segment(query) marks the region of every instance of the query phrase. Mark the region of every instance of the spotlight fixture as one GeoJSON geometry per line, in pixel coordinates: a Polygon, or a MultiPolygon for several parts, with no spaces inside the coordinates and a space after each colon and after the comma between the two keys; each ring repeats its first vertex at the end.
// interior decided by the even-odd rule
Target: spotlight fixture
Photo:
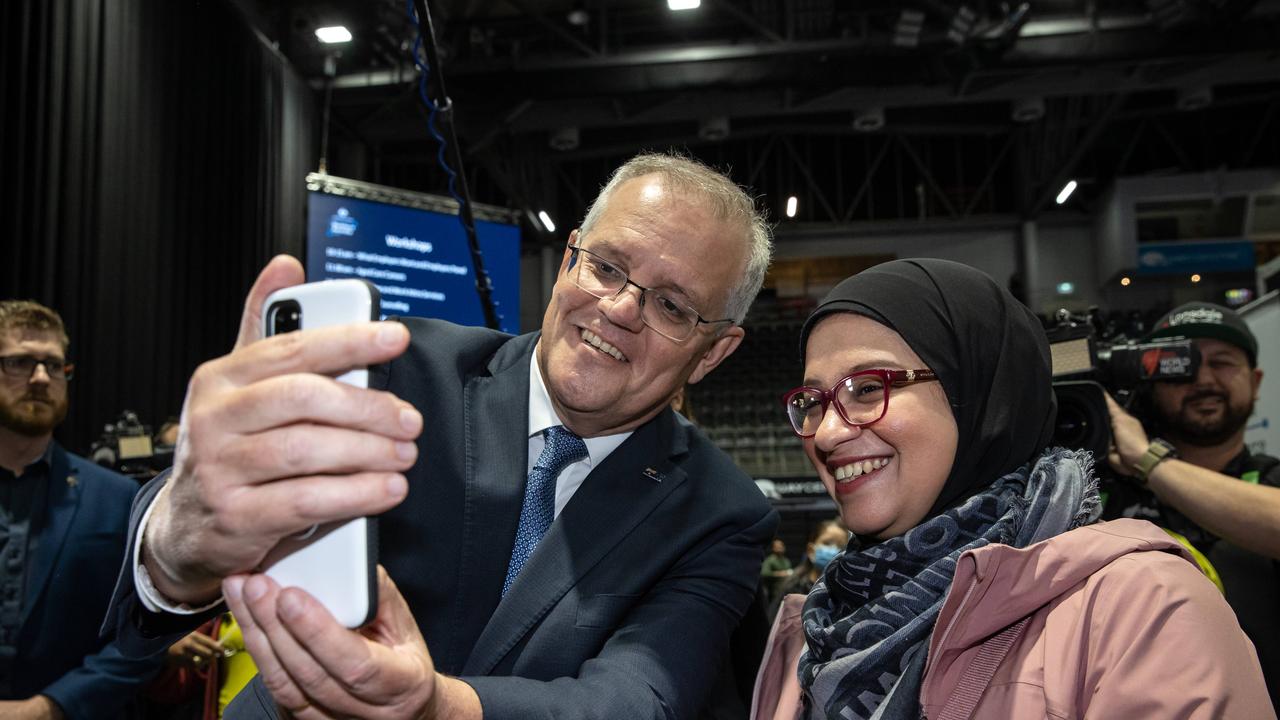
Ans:
{"type": "Polygon", "coordinates": [[[1160,30],[1167,30],[1175,26],[1183,24],[1195,19],[1195,12],[1189,0],[1146,0],[1145,2],[1151,17],[1160,30]]]}
{"type": "Polygon", "coordinates": [[[794,218],[797,212],[798,200],[796,196],[789,196],[786,203],[785,213],[788,218],[794,218]]]}
{"type": "Polygon", "coordinates": [[[898,47],[913,48],[919,45],[919,40],[925,16],[922,10],[903,8],[900,12],[894,28],[893,45],[898,47]]]}
{"type": "Polygon", "coordinates": [[[538,217],[542,224],[548,232],[554,233],[556,229],[554,222],[545,210],[540,210],[538,213],[538,217]]]}
{"type": "Polygon", "coordinates": [[[961,5],[956,11],[947,30],[947,38],[956,45],[961,45],[967,40],[971,33],[977,16],[974,10],[965,5],[961,5]]]}
{"type": "Polygon", "coordinates": [[[1056,203],[1060,205],[1064,204],[1077,187],[1077,182],[1074,180],[1069,180],[1060,191],[1056,198],[1056,203]]]}
{"type": "Polygon", "coordinates": [[[699,124],[698,134],[699,138],[705,141],[721,141],[728,137],[730,133],[730,122],[728,116],[717,116],[701,120],[699,124]]]}
{"type": "Polygon", "coordinates": [[[1176,108],[1180,111],[1186,112],[1200,110],[1211,104],[1213,99],[1213,92],[1211,86],[1178,87],[1176,101],[1176,108]]]}
{"type": "Polygon", "coordinates": [[[350,42],[353,38],[351,32],[343,25],[318,28],[314,31],[316,36],[321,42],[328,44],[333,44],[350,42]]]}
{"type": "Polygon", "coordinates": [[[853,120],[853,127],[856,131],[863,132],[872,132],[877,131],[883,128],[885,124],[885,111],[883,106],[875,106],[866,108],[855,110],[853,120]]]}
{"type": "Polygon", "coordinates": [[[1074,283],[1067,281],[1057,283],[1056,289],[1058,294],[1064,296],[1073,294],[1075,291],[1074,283]]]}
{"type": "Polygon", "coordinates": [[[697,9],[700,5],[700,0],[668,0],[667,3],[670,10],[675,11],[684,11],[697,9]]]}
{"type": "Polygon", "coordinates": [[[1202,279],[1200,274],[1192,274],[1190,278],[1192,283],[1199,283],[1202,279]]]}
{"type": "Polygon", "coordinates": [[[1012,100],[1011,119],[1016,123],[1028,123],[1037,121],[1044,117],[1046,110],[1044,97],[1028,97],[1012,100]]]}
{"type": "Polygon", "coordinates": [[[590,22],[590,16],[580,1],[566,14],[566,21],[571,25],[578,27],[586,27],[590,22]]]}
{"type": "Polygon", "coordinates": [[[1125,276],[1120,279],[1120,285],[1124,287],[1128,287],[1132,282],[1129,277],[1125,276]]]}
{"type": "Polygon", "coordinates": [[[549,145],[552,149],[563,152],[577,149],[580,144],[580,136],[579,129],[575,126],[568,126],[559,129],[552,133],[549,139],[549,145]]]}

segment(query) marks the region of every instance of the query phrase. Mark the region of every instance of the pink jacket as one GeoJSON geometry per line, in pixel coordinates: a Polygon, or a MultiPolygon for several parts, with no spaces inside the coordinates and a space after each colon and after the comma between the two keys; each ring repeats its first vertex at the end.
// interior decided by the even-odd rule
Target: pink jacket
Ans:
{"type": "MultiPolygon", "coordinates": [[[[963,554],[931,638],[920,702],[926,718],[941,718],[948,706],[977,698],[974,718],[1275,718],[1255,652],[1221,594],[1201,573],[1188,553],[1163,531],[1145,521],[1119,520],[1081,528],[1023,549],[995,544],[963,554]],[[961,681],[988,640],[1026,617],[1028,621],[984,686],[966,688],[961,681]]],[[[770,646],[765,663],[791,662],[793,682],[795,659],[775,658],[770,646]]],[[[798,717],[798,708],[779,708],[788,717],[798,717]]]]}

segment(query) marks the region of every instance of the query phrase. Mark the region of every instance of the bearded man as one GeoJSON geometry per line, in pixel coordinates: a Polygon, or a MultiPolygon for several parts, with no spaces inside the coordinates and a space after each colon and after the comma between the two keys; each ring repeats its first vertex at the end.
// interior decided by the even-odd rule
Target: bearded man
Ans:
{"type": "Polygon", "coordinates": [[[33,301],[0,301],[0,718],[118,718],[137,690],[158,669],[161,657],[125,658],[109,638],[99,639],[98,627],[110,600],[117,569],[124,554],[130,505],[138,484],[66,451],[51,436],[68,412],[67,388],[74,367],[67,361],[68,337],[58,313],[33,301]]]}
{"type": "Polygon", "coordinates": [[[1156,382],[1140,405],[1147,426],[1109,400],[1115,445],[1109,459],[1112,468],[1135,482],[1114,489],[1104,512],[1108,517],[1146,518],[1183,537],[1207,557],[1243,627],[1256,646],[1274,705],[1280,706],[1280,540],[1280,459],[1250,452],[1244,442],[1245,426],[1253,411],[1264,372],[1257,367],[1258,340],[1235,311],[1211,303],[1197,302],[1176,307],[1159,321],[1149,339],[1176,337],[1192,338],[1202,360],[1191,382],[1156,382]]]}

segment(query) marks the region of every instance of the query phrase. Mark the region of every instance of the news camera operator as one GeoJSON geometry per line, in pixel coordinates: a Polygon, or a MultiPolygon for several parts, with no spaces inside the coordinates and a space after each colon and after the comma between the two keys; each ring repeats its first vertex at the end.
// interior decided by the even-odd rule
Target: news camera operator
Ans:
{"type": "Polygon", "coordinates": [[[1181,337],[1193,340],[1202,358],[1198,372],[1190,382],[1155,382],[1135,409],[1142,417],[1141,421],[1107,397],[1114,439],[1109,461],[1112,468],[1132,482],[1114,488],[1105,508],[1105,516],[1146,518],[1185,537],[1216,569],[1229,602],[1258,651],[1273,703],[1280,707],[1280,564],[1280,459],[1249,452],[1244,443],[1245,425],[1252,413],[1264,372],[1257,367],[1258,341],[1236,312],[1214,304],[1198,302],[1178,306],[1158,321],[1150,339],[1181,337]]]}

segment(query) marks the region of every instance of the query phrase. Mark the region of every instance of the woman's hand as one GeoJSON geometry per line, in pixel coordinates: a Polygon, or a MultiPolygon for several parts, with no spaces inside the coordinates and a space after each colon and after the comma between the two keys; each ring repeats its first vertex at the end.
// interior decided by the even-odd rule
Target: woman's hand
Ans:
{"type": "Polygon", "coordinates": [[[198,670],[203,668],[210,662],[218,658],[223,653],[223,647],[219,642],[196,630],[176,642],[167,651],[166,660],[169,665],[189,668],[198,670]]]}

